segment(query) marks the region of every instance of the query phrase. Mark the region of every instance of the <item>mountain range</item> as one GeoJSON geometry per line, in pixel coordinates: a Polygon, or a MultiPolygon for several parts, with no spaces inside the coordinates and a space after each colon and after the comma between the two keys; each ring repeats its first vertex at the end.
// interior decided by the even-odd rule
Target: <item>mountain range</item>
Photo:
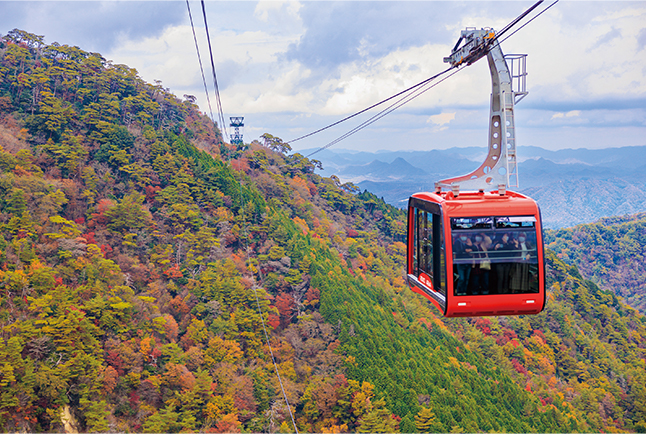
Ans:
{"type": "MultiPolygon", "coordinates": [[[[519,159],[518,168],[520,186],[517,190],[534,198],[541,207],[544,225],[549,228],[561,228],[595,221],[603,217],[636,213],[646,209],[646,147],[625,147],[590,150],[584,148],[553,151],[537,147],[528,146],[518,148],[519,159]]],[[[325,150],[315,154],[317,159],[322,162],[324,175],[335,175],[345,182],[353,182],[361,188],[372,192],[394,206],[402,208],[406,206],[408,197],[418,191],[433,191],[435,181],[468,173],[477,168],[486,155],[482,148],[469,147],[427,151],[355,152],[344,150],[325,150]]],[[[315,150],[306,150],[303,154],[309,154],[315,150]]]]}

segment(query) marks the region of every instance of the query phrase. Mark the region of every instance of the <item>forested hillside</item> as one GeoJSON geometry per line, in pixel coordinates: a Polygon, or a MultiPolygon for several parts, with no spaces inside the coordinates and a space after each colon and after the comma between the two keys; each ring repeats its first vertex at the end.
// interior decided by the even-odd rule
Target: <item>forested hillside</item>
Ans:
{"type": "Polygon", "coordinates": [[[550,231],[546,235],[546,241],[562,260],[578,267],[582,275],[591,280],[625,298],[627,302],[642,312],[646,312],[646,212],[629,216],[604,218],[594,224],[579,225],[572,228],[550,231]]]}
{"type": "Polygon", "coordinates": [[[160,84],[146,84],[133,70],[76,47],[45,43],[43,37],[14,30],[0,40],[0,426],[6,431],[246,432],[294,432],[282,385],[299,432],[444,432],[505,431],[509,432],[646,431],[646,318],[579,275],[577,270],[548,252],[548,307],[540,316],[444,320],[425,300],[411,292],[404,283],[405,235],[404,214],[368,192],[358,193],[355,186],[317,175],[318,162],[290,152],[290,146],[269,134],[239,149],[224,143],[217,127],[198,111],[190,94],[179,100],[160,84]]]}

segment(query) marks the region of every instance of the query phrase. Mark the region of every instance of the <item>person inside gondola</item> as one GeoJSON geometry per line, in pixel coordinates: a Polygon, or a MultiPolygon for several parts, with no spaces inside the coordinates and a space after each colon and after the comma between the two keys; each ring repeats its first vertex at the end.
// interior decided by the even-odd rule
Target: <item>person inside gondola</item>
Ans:
{"type": "Polygon", "coordinates": [[[516,246],[516,260],[515,269],[511,281],[511,287],[513,292],[524,293],[530,291],[529,282],[529,266],[531,259],[531,253],[534,248],[527,239],[527,235],[524,231],[518,234],[516,246]]]}
{"type": "Polygon", "coordinates": [[[454,237],[453,250],[455,266],[457,273],[457,279],[454,286],[457,295],[466,295],[472,266],[474,244],[468,235],[464,234],[454,237]]]}
{"type": "Polygon", "coordinates": [[[490,246],[491,248],[492,241],[490,237],[482,232],[475,235],[474,240],[474,255],[473,268],[471,273],[472,285],[472,295],[483,294],[489,294],[489,276],[491,268],[491,262],[488,253],[490,246]]]}
{"type": "Polygon", "coordinates": [[[512,266],[512,261],[514,256],[514,252],[517,248],[518,243],[509,232],[505,232],[494,244],[494,248],[493,249],[498,260],[494,265],[497,281],[496,288],[498,294],[510,293],[510,277],[512,266]]]}

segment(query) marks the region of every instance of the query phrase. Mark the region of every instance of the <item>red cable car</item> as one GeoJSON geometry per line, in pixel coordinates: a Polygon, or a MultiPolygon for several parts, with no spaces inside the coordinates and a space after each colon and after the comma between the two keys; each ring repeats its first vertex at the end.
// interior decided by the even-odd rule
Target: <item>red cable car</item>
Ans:
{"type": "Polygon", "coordinates": [[[489,151],[484,163],[470,174],[441,181],[435,184],[435,192],[418,193],[409,198],[408,215],[408,247],[407,280],[412,290],[426,297],[447,317],[472,316],[538,314],[545,307],[545,274],[541,218],[538,204],[528,196],[506,190],[508,185],[518,186],[514,118],[514,104],[528,94],[525,88],[525,55],[504,56],[493,30],[467,28],[462,34],[451,56],[443,59],[456,67],[464,63],[470,64],[487,55],[492,79],[489,136],[489,151]],[[462,187],[474,191],[459,192],[462,187]]]}
{"type": "Polygon", "coordinates": [[[452,191],[438,193],[417,193],[410,198],[408,220],[408,281],[412,290],[426,297],[447,317],[470,316],[537,314],[542,311],[545,304],[543,246],[539,208],[533,200],[519,193],[478,192],[464,193],[455,197],[452,191]]]}

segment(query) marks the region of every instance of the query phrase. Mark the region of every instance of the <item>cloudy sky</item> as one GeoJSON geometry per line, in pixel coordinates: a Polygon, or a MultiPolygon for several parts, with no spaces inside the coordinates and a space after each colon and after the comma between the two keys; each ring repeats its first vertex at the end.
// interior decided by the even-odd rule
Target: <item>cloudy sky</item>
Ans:
{"type": "MultiPolygon", "coordinates": [[[[206,9],[224,116],[245,116],[245,143],[267,132],[288,141],[322,127],[384,99],[447,68],[441,59],[448,56],[461,31],[468,26],[502,28],[535,2],[531,1],[482,2],[478,1],[340,1],[260,1],[206,1],[206,9]]],[[[528,54],[528,96],[516,106],[517,145],[532,145],[549,149],[588,148],[646,145],[646,1],[572,1],[562,0],[502,44],[503,52],[528,54]]],[[[0,1],[0,34],[16,28],[44,36],[47,43],[57,42],[100,53],[107,59],[134,67],[145,81],[159,80],[176,95],[195,94],[202,111],[209,113],[185,1],[18,1],[0,1]]],[[[340,143],[335,148],[372,151],[442,149],[457,146],[486,146],[490,81],[486,60],[478,61],[398,110],[340,143]]],[[[368,118],[373,112],[291,145],[298,151],[326,145],[368,118]]],[[[189,1],[207,78],[211,76],[200,1],[189,1]]],[[[212,78],[207,82],[214,102],[212,78]]],[[[546,0],[541,9],[554,1],[546,0]]]]}

